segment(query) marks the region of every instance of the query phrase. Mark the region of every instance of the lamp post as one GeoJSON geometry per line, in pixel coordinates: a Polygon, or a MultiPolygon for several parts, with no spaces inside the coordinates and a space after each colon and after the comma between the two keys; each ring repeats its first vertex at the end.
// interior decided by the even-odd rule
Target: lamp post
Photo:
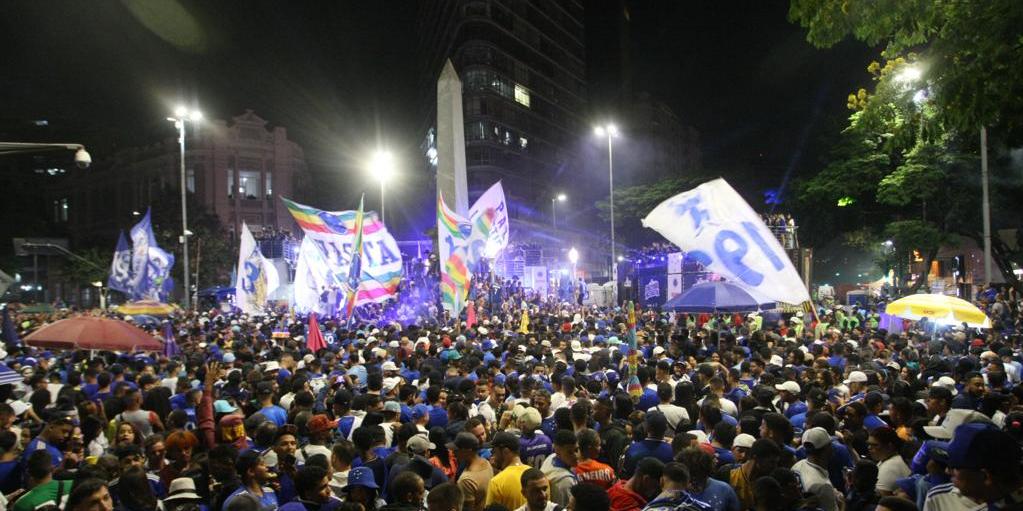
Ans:
{"type": "Polygon", "coordinates": [[[385,218],[385,183],[391,178],[394,173],[394,159],[391,152],[383,150],[377,150],[374,154],[370,164],[370,170],[380,182],[380,197],[381,203],[380,207],[381,213],[381,222],[386,223],[385,218]]]}
{"type": "Polygon", "coordinates": [[[188,241],[187,205],[186,206],[187,185],[185,155],[185,127],[186,121],[197,122],[202,121],[202,113],[197,110],[191,110],[184,106],[179,106],[175,109],[174,117],[168,117],[169,121],[173,122],[179,133],[180,163],[180,181],[181,203],[182,233],[180,241],[183,247],[184,305],[185,310],[191,309],[192,302],[191,297],[190,272],[188,241]]]}
{"type": "MultiPolygon", "coordinates": [[[[613,194],[614,190],[613,179],[613,138],[619,134],[617,128],[613,123],[608,124],[595,127],[594,131],[597,136],[607,138],[609,179],[609,202],[610,218],[611,240],[611,281],[616,284],[618,278],[615,274],[616,260],[615,233],[614,208],[614,203],[613,194]]],[[[617,297],[617,288],[614,293],[617,297]]]]}
{"type": "Polygon", "coordinates": [[[557,202],[563,202],[568,199],[564,193],[560,193],[556,197],[551,198],[552,204],[552,225],[556,230],[557,226],[556,206],[557,202]]]}

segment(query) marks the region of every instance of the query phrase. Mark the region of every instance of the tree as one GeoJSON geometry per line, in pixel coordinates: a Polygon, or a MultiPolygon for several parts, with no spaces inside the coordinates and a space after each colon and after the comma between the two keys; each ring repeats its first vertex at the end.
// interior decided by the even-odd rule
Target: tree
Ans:
{"type": "Polygon", "coordinates": [[[106,284],[111,260],[110,253],[94,247],[74,253],[77,257],[65,257],[61,266],[60,275],[62,280],[76,285],[89,285],[93,282],[99,281],[106,284]]]}
{"type": "MultiPolygon", "coordinates": [[[[206,209],[204,205],[195,199],[194,194],[188,194],[186,203],[188,211],[188,228],[193,234],[189,238],[189,250],[190,262],[193,278],[198,264],[198,285],[202,288],[228,283],[232,268],[237,260],[237,241],[231,238],[223,228],[218,217],[206,209]]],[[[178,286],[183,285],[183,261],[182,246],[179,242],[181,231],[181,222],[180,195],[176,189],[165,189],[151,205],[153,229],[160,247],[173,253],[176,259],[171,275],[178,286]]],[[[196,285],[194,277],[191,284],[196,285]]]]}
{"type": "MultiPolygon", "coordinates": [[[[653,239],[656,235],[641,226],[641,220],[660,203],[680,193],[693,188],[706,181],[707,177],[701,175],[688,177],[676,177],[668,178],[648,184],[616,189],[614,193],[614,202],[616,231],[616,241],[637,244],[653,239]]],[[[600,213],[601,218],[606,221],[610,221],[610,207],[608,201],[599,201],[595,204],[600,213]]]]}
{"type": "Polygon", "coordinates": [[[1017,0],[883,0],[854,2],[847,0],[790,0],[789,18],[807,29],[807,41],[818,47],[830,47],[850,36],[871,45],[883,45],[883,57],[889,60],[915,52],[920,54],[925,79],[932,84],[937,113],[945,124],[958,131],[975,133],[980,126],[992,126],[1009,140],[1018,142],[1023,134],[1023,83],[1018,78],[1023,70],[1023,10],[1017,0]]]}

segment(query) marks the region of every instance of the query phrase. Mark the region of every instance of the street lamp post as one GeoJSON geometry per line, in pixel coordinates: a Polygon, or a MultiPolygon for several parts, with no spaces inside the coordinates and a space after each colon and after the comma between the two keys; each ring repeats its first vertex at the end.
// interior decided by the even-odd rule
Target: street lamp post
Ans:
{"type": "MultiPolygon", "coordinates": [[[[613,179],[613,139],[618,133],[617,127],[610,123],[606,125],[595,127],[594,131],[597,136],[607,138],[609,179],[609,203],[610,219],[611,241],[611,281],[616,284],[618,278],[615,274],[616,260],[615,233],[614,204],[613,194],[614,190],[613,179]]],[[[615,293],[617,296],[617,289],[615,293]]]]}
{"type": "Polygon", "coordinates": [[[182,105],[175,108],[174,117],[168,117],[169,121],[173,122],[179,133],[180,163],[181,216],[182,220],[182,234],[180,238],[183,248],[184,304],[186,310],[191,309],[192,302],[191,297],[190,272],[188,240],[187,204],[186,206],[187,185],[185,155],[185,125],[186,121],[197,122],[203,118],[199,110],[190,110],[182,105]]]}
{"type": "Polygon", "coordinates": [[[380,150],[375,153],[370,164],[370,170],[380,182],[380,197],[381,203],[380,207],[381,215],[381,222],[385,223],[385,183],[390,179],[394,172],[394,160],[391,152],[380,150]]]}
{"type": "Polygon", "coordinates": [[[556,205],[557,202],[563,202],[568,199],[564,193],[560,193],[556,197],[551,198],[552,204],[552,225],[556,230],[557,226],[556,205]]]}

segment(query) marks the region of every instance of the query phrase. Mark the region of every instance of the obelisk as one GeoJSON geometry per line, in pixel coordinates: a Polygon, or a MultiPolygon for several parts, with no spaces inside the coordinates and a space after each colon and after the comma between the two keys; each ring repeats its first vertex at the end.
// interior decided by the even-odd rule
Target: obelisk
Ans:
{"type": "Polygon", "coordinates": [[[437,82],[437,186],[448,206],[461,215],[468,214],[468,199],[466,169],[466,158],[462,101],[462,84],[450,60],[447,60],[437,82]]]}

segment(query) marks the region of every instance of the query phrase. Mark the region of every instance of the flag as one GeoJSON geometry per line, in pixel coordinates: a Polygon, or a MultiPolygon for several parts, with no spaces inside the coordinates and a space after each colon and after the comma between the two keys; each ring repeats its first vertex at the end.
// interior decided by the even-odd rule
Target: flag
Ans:
{"type": "Polygon", "coordinates": [[[468,239],[472,233],[472,225],[467,220],[448,208],[445,203],[441,192],[438,190],[438,204],[437,208],[438,222],[439,260],[441,272],[441,284],[442,306],[451,313],[452,317],[458,317],[465,304],[471,283],[471,275],[468,268],[469,247],[468,239]]]}
{"type": "Polygon", "coordinates": [[[168,299],[173,288],[173,282],[170,273],[175,261],[174,255],[159,248],[154,242],[149,247],[147,253],[146,270],[147,278],[143,281],[146,287],[141,288],[139,292],[144,299],[163,301],[168,299]]]}
{"type": "Polygon", "coordinates": [[[326,342],[319,328],[316,313],[314,312],[309,315],[307,339],[307,348],[314,354],[320,350],[328,348],[326,342]]]}
{"type": "Polygon", "coordinates": [[[5,364],[0,363],[0,385],[22,383],[25,379],[22,374],[11,369],[5,364]]]}
{"type": "MultiPolygon", "coordinates": [[[[356,211],[328,212],[283,199],[285,204],[305,234],[298,256],[294,286],[295,308],[302,313],[317,311],[322,317],[335,315],[342,304],[337,300],[321,301],[324,291],[335,296],[342,291],[349,277],[355,238],[356,211]]],[[[364,214],[362,224],[362,253],[355,307],[371,303],[379,303],[396,297],[403,270],[401,254],[394,239],[374,213],[364,214]]]]}
{"type": "Polygon", "coordinates": [[[108,288],[125,293],[131,294],[132,264],[132,251],[129,245],[123,230],[120,233],[116,248],[114,253],[107,284],[108,288]]]}
{"type": "Polygon", "coordinates": [[[130,278],[127,292],[134,301],[147,298],[145,292],[151,288],[147,272],[150,245],[157,245],[152,230],[150,211],[148,208],[143,218],[129,231],[132,244],[132,251],[130,269],[130,278]]]}
{"type": "Polygon", "coordinates": [[[778,302],[799,304],[810,299],[803,282],[783,248],[758,215],[725,180],[719,178],[677,195],[661,203],[642,220],[644,226],[655,230],[685,251],[687,255],[702,264],[706,269],[742,286],[761,303],[778,302]]]}
{"type": "Polygon", "coordinates": [[[4,344],[8,347],[15,347],[21,344],[21,342],[17,330],[11,317],[9,309],[5,307],[2,314],[2,333],[4,340],[4,344]]]}
{"type": "Polygon", "coordinates": [[[473,227],[473,231],[471,239],[470,266],[474,266],[478,261],[481,255],[490,258],[496,257],[500,251],[507,247],[509,239],[509,219],[505,196],[501,182],[499,181],[489,188],[470,208],[468,212],[468,218],[473,227]]]}
{"type": "Polygon", "coordinates": [[[240,270],[237,274],[235,282],[235,305],[246,314],[259,314],[263,312],[269,296],[279,285],[279,275],[272,263],[261,255],[259,247],[245,222],[243,222],[241,232],[239,248],[239,257],[237,266],[240,270]]]}
{"type": "Polygon", "coordinates": [[[636,332],[637,320],[634,302],[630,301],[627,307],[628,314],[627,315],[627,321],[628,333],[627,335],[629,346],[632,350],[635,350],[637,346],[636,332]]]}
{"type": "Polygon", "coordinates": [[[173,327],[170,321],[166,321],[164,324],[164,343],[163,354],[168,358],[176,357],[180,351],[175,339],[173,331],[173,327]]]}
{"type": "Polygon", "coordinates": [[[359,207],[356,213],[354,230],[355,232],[355,238],[352,250],[352,255],[347,279],[342,287],[345,296],[343,310],[344,315],[343,318],[350,321],[354,311],[357,293],[361,283],[363,249],[364,207],[364,194],[360,199],[359,207]]]}

